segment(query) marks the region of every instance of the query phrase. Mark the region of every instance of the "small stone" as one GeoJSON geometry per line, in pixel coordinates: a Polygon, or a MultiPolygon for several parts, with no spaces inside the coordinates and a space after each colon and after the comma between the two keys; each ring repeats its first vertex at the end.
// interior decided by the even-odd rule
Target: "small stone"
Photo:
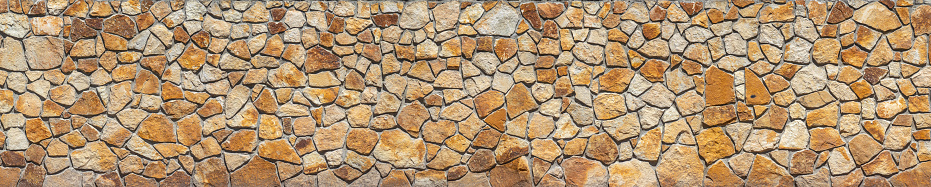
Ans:
{"type": "Polygon", "coordinates": [[[28,34],[30,30],[30,23],[27,16],[23,14],[18,14],[11,12],[7,12],[9,13],[0,14],[0,29],[4,34],[18,38],[24,38],[28,34]]]}
{"type": "Polygon", "coordinates": [[[869,135],[861,134],[851,139],[848,145],[852,156],[857,165],[861,165],[867,162],[871,159],[883,149],[883,146],[877,142],[871,137],[869,135]]]}

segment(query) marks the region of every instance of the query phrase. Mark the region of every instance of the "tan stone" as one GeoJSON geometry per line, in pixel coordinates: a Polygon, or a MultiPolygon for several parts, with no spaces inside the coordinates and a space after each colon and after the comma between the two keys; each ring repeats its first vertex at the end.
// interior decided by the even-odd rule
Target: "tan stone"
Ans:
{"type": "Polygon", "coordinates": [[[425,121],[429,118],[429,114],[425,107],[419,102],[415,102],[409,105],[402,108],[398,114],[398,124],[405,130],[410,133],[415,134],[420,131],[421,127],[425,121]]]}
{"type": "Polygon", "coordinates": [[[810,130],[811,137],[810,148],[815,151],[821,151],[840,146],[846,144],[842,138],[837,130],[832,128],[816,128],[810,130]]]}
{"type": "Polygon", "coordinates": [[[596,160],[600,161],[605,164],[609,163],[613,163],[618,157],[619,152],[618,151],[617,144],[615,144],[612,138],[607,134],[598,134],[589,138],[588,145],[586,148],[586,156],[596,160]]]}
{"type": "Polygon", "coordinates": [[[276,173],[276,165],[259,157],[253,157],[253,159],[244,165],[239,169],[230,174],[230,184],[234,186],[281,186],[278,175],[259,175],[265,173],[276,173]]]}
{"type": "Polygon", "coordinates": [[[707,162],[713,162],[716,160],[727,157],[735,153],[735,148],[729,137],[725,134],[723,129],[719,127],[714,127],[716,128],[707,129],[701,132],[695,137],[699,148],[699,153],[703,159],[707,162]]]}
{"type": "Polygon", "coordinates": [[[907,108],[907,104],[905,99],[900,97],[899,99],[892,100],[881,102],[877,104],[876,111],[879,117],[885,119],[891,119],[898,114],[902,112],[907,108]]]}
{"type": "Polygon", "coordinates": [[[894,12],[878,2],[873,2],[861,7],[854,12],[852,18],[857,22],[882,31],[888,31],[899,28],[903,25],[899,22],[898,17],[894,12]]]}
{"type": "Polygon", "coordinates": [[[731,75],[715,67],[710,67],[707,71],[705,78],[707,92],[705,93],[706,105],[710,106],[721,105],[734,102],[736,98],[734,90],[734,77],[731,75]]]}

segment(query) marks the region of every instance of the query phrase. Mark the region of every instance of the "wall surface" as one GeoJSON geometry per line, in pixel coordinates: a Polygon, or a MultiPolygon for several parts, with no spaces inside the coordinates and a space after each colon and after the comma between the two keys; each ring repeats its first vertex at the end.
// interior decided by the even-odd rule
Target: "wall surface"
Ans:
{"type": "Polygon", "coordinates": [[[808,1],[602,2],[380,2],[182,1],[0,0],[0,162],[0,186],[377,186],[867,186],[931,186],[931,71],[928,48],[931,31],[931,6],[921,0],[820,2],[808,1]]]}

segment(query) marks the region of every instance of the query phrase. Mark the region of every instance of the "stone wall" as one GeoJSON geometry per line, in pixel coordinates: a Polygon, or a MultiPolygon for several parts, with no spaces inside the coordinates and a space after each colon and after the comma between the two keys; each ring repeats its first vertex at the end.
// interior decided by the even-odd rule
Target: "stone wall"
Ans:
{"type": "Polygon", "coordinates": [[[931,70],[928,50],[931,31],[931,6],[921,0],[820,2],[811,1],[603,2],[520,3],[516,2],[378,2],[184,1],[0,0],[0,148],[0,186],[192,186],[410,186],[729,186],[885,186],[931,186],[931,70]]]}

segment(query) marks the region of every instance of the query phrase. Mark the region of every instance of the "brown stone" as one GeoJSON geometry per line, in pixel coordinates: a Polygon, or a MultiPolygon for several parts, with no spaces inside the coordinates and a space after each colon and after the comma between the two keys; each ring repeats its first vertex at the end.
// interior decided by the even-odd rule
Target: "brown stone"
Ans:
{"type": "Polygon", "coordinates": [[[586,156],[596,160],[600,161],[605,164],[613,163],[618,157],[619,152],[618,151],[617,144],[615,144],[612,138],[607,134],[598,134],[589,138],[588,145],[586,148],[586,156]]]}
{"type": "Polygon", "coordinates": [[[494,52],[499,59],[499,60],[503,62],[506,61],[516,54],[518,46],[516,40],[508,38],[502,38],[496,40],[494,46],[494,52]]]}
{"type": "Polygon", "coordinates": [[[168,119],[165,115],[159,114],[152,114],[142,122],[137,133],[140,138],[151,141],[158,142],[176,142],[177,140],[175,132],[175,127],[172,121],[168,119]]]}
{"type": "Polygon", "coordinates": [[[873,67],[869,67],[869,68],[864,69],[863,78],[865,80],[871,84],[877,84],[880,80],[880,79],[884,77],[888,71],[888,70],[880,68],[873,67]]]}
{"type": "Polygon", "coordinates": [[[486,171],[494,166],[496,162],[494,159],[494,155],[493,151],[486,149],[478,149],[468,160],[467,164],[470,170],[474,172],[481,172],[486,171]]]}
{"type": "Polygon", "coordinates": [[[733,75],[731,75],[715,67],[712,67],[707,70],[705,77],[706,87],[705,100],[706,98],[706,105],[710,106],[721,105],[730,103],[734,102],[736,98],[734,90],[734,79],[733,75]]]}
{"type": "Polygon", "coordinates": [[[319,46],[307,50],[306,54],[305,69],[304,71],[308,73],[314,73],[323,70],[332,70],[336,69],[340,67],[340,61],[339,57],[330,52],[330,51],[319,46]]]}
{"type": "Polygon", "coordinates": [[[374,131],[368,129],[362,128],[352,128],[349,132],[347,136],[346,147],[351,150],[355,151],[363,155],[367,155],[371,153],[372,150],[375,146],[378,140],[378,134],[374,131]]]}
{"type": "Polygon", "coordinates": [[[666,17],[667,12],[663,7],[657,6],[650,10],[649,17],[651,21],[661,21],[665,19],[666,17]]]}
{"type": "Polygon", "coordinates": [[[504,104],[505,102],[504,94],[498,91],[490,90],[492,91],[487,91],[476,96],[473,100],[475,107],[477,113],[479,117],[484,117],[488,115],[504,104]]]}
{"type": "Polygon", "coordinates": [[[662,33],[661,26],[659,23],[648,23],[643,25],[642,24],[642,29],[643,35],[648,41],[657,37],[662,33]]]}
{"type": "Polygon", "coordinates": [[[793,154],[789,170],[793,174],[809,174],[813,173],[814,165],[818,154],[813,151],[809,150],[802,150],[804,151],[797,152],[793,154]]]}
{"type": "Polygon", "coordinates": [[[750,71],[744,71],[745,79],[745,93],[748,105],[758,105],[769,104],[771,97],[770,92],[768,91],[763,83],[760,79],[754,72],[750,71]]]}
{"type": "Polygon", "coordinates": [[[774,162],[770,159],[759,155],[757,155],[755,159],[747,181],[747,185],[752,186],[793,186],[793,177],[781,167],[774,162]]]}
{"type": "Polygon", "coordinates": [[[517,84],[509,90],[505,98],[506,98],[508,117],[513,118],[522,113],[538,108],[538,105],[535,101],[531,95],[529,90],[522,84],[517,84]]]}
{"type": "Polygon", "coordinates": [[[276,165],[259,157],[253,157],[251,161],[250,161],[234,172],[230,173],[230,179],[231,185],[236,186],[281,186],[279,177],[273,173],[277,173],[276,165]],[[263,174],[272,174],[270,175],[261,175],[263,174]]]}
{"type": "Polygon", "coordinates": [[[242,131],[237,131],[228,136],[228,137],[221,145],[224,150],[236,152],[250,152],[254,150],[257,145],[257,138],[255,130],[240,130],[242,131]]]}
{"type": "Polygon", "coordinates": [[[634,72],[630,69],[624,68],[615,68],[602,75],[599,81],[600,86],[599,87],[600,90],[612,92],[621,93],[625,91],[630,83],[630,82],[634,76],[634,72]]]}
{"type": "Polygon", "coordinates": [[[922,162],[916,166],[911,169],[905,170],[889,178],[889,182],[894,186],[926,186],[931,185],[931,163],[927,162],[922,162]]]}
{"type": "Polygon", "coordinates": [[[827,19],[827,23],[834,24],[839,23],[853,16],[854,10],[845,3],[841,2],[839,3],[835,3],[835,7],[834,5],[830,12],[830,14],[827,19]]]}
{"type": "Polygon", "coordinates": [[[795,7],[794,3],[787,3],[782,5],[771,5],[765,6],[760,10],[759,15],[760,13],[759,19],[760,23],[778,22],[782,22],[791,21],[795,19],[794,8],[795,7]]]}
{"type": "Polygon", "coordinates": [[[832,128],[816,128],[810,130],[810,148],[815,151],[821,151],[836,147],[843,146],[845,143],[836,129],[832,128]]]}
{"type": "Polygon", "coordinates": [[[736,120],[737,116],[736,112],[736,108],[732,105],[726,105],[722,106],[718,106],[708,107],[702,112],[703,117],[703,123],[708,126],[718,126],[730,124],[736,120]]]}
{"type": "Polygon", "coordinates": [[[542,24],[541,18],[537,11],[536,3],[524,3],[520,5],[521,14],[529,23],[534,29],[540,30],[542,27],[543,22],[542,24]]]}
{"type": "Polygon", "coordinates": [[[920,5],[915,7],[914,12],[911,12],[911,22],[914,29],[914,34],[919,35],[931,33],[931,6],[927,5],[920,5]]]}
{"type": "Polygon", "coordinates": [[[561,3],[538,3],[537,6],[540,16],[546,19],[550,19],[555,18],[562,14],[562,13],[565,9],[565,6],[561,3]]]}
{"type": "Polygon", "coordinates": [[[511,162],[504,164],[495,166],[488,174],[489,181],[492,186],[529,186],[532,184],[529,164],[525,158],[517,159],[511,162]]]}
{"type": "Polygon", "coordinates": [[[372,19],[375,24],[376,25],[383,28],[394,25],[397,25],[398,19],[398,15],[396,14],[378,14],[380,15],[376,15],[372,16],[372,19]]]}
{"type": "Polygon", "coordinates": [[[403,129],[412,134],[416,134],[420,131],[421,127],[426,120],[430,117],[428,112],[426,108],[419,102],[415,102],[411,104],[402,108],[398,114],[398,123],[403,129]]]}
{"type": "Polygon", "coordinates": [[[71,114],[84,115],[95,115],[100,114],[106,111],[106,107],[102,103],[96,92],[89,92],[91,91],[82,93],[80,98],[70,107],[69,111],[71,114]]]}
{"type": "Polygon", "coordinates": [[[608,180],[608,175],[607,168],[599,162],[577,157],[573,157],[562,162],[561,165],[565,171],[567,186],[605,186],[608,180]]]}
{"type": "Polygon", "coordinates": [[[194,168],[193,177],[194,184],[198,186],[229,186],[230,175],[225,164],[224,165],[223,160],[217,157],[214,157],[198,162],[194,168]]]}
{"type": "Polygon", "coordinates": [[[507,135],[502,135],[495,150],[495,154],[496,160],[498,164],[502,164],[506,163],[510,161],[529,154],[530,143],[526,140],[511,136],[507,135]]]}
{"type": "Polygon", "coordinates": [[[839,110],[836,104],[830,104],[827,106],[821,107],[812,111],[807,114],[806,119],[806,124],[810,127],[834,127],[837,125],[839,110]]]}
{"type": "Polygon", "coordinates": [[[734,174],[732,170],[725,165],[723,161],[718,161],[708,167],[707,178],[705,181],[704,185],[709,186],[731,186],[735,185],[740,186],[744,184],[743,180],[735,174],[734,174]]]}
{"type": "Polygon", "coordinates": [[[887,151],[883,151],[871,161],[862,165],[863,172],[867,175],[886,175],[886,176],[894,174],[898,172],[898,170],[896,167],[896,163],[892,156],[891,152],[887,151]]]}
{"type": "Polygon", "coordinates": [[[883,149],[883,146],[877,142],[871,137],[865,134],[861,134],[856,136],[848,142],[848,147],[853,158],[855,162],[859,165],[861,165],[867,162],[871,159],[883,149]]]}

